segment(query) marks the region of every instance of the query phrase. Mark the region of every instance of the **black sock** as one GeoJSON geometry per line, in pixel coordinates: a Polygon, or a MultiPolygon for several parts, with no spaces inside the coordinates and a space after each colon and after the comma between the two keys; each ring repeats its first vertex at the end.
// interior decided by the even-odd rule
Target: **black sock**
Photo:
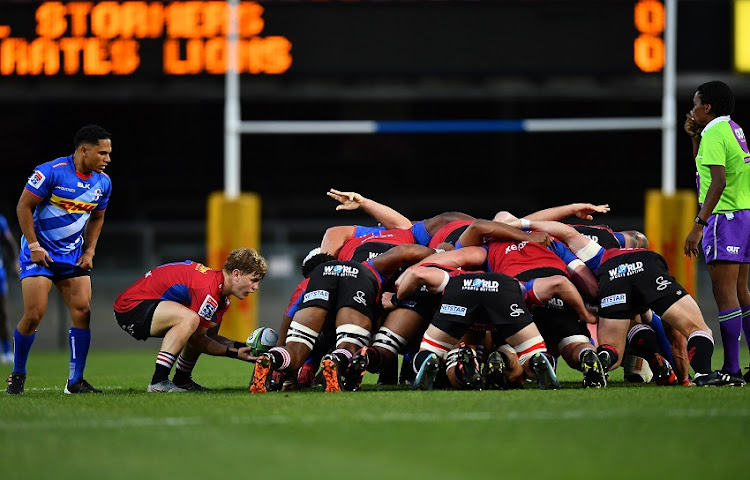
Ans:
{"type": "Polygon", "coordinates": [[[619,355],[616,349],[612,346],[608,344],[604,344],[597,347],[597,354],[606,370],[607,370],[618,361],[619,355]]]}
{"type": "Polygon", "coordinates": [[[275,371],[279,370],[283,367],[284,361],[284,357],[282,353],[278,351],[270,351],[266,353],[271,359],[271,369],[275,371]]]}
{"type": "Polygon", "coordinates": [[[192,376],[192,372],[196,362],[190,362],[186,360],[181,355],[177,357],[176,365],[176,369],[175,373],[173,377],[173,382],[177,385],[183,385],[190,382],[192,376]]]}
{"type": "Polygon", "coordinates": [[[691,366],[696,373],[707,374],[712,372],[711,363],[714,347],[713,339],[705,332],[701,331],[697,331],[690,335],[688,339],[687,346],[688,357],[690,361],[691,366]]]}
{"type": "Polygon", "coordinates": [[[378,373],[382,366],[383,362],[382,355],[378,349],[371,347],[367,347],[366,351],[367,355],[368,361],[367,371],[371,373],[378,373]]]}
{"type": "Polygon", "coordinates": [[[174,364],[176,360],[176,357],[170,353],[165,351],[160,351],[157,356],[155,370],[152,379],[151,384],[154,385],[162,381],[167,380],[174,364]]]}
{"type": "Polygon", "coordinates": [[[628,335],[630,352],[634,355],[646,359],[651,364],[656,354],[660,353],[658,341],[658,338],[654,330],[650,327],[646,325],[636,325],[628,335]]]}

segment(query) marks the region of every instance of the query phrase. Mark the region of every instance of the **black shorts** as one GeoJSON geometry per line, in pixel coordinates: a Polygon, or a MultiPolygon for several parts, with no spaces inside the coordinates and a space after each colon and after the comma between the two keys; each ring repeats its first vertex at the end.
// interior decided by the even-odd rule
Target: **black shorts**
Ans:
{"type": "Polygon", "coordinates": [[[651,251],[636,251],[612,257],[600,266],[597,273],[600,288],[598,297],[599,315],[604,318],[619,319],[629,319],[634,315],[643,313],[650,308],[660,316],[676,301],[689,294],[675,279],[670,273],[665,259],[658,253],[651,251]]]}
{"type": "Polygon", "coordinates": [[[539,306],[531,309],[531,313],[538,328],[547,345],[548,350],[555,355],[559,355],[558,346],[563,339],[574,336],[583,336],[590,340],[591,335],[586,323],[580,320],[577,313],[569,309],[558,309],[548,306],[539,306]]]}
{"type": "Polygon", "coordinates": [[[327,262],[316,267],[311,274],[309,282],[300,304],[298,310],[313,306],[323,308],[330,312],[335,312],[344,307],[351,307],[368,317],[374,324],[380,312],[379,307],[380,281],[368,267],[361,263],[350,261],[336,261],[327,262]]]}
{"type": "Polygon", "coordinates": [[[425,289],[420,289],[400,301],[399,307],[413,311],[424,319],[430,320],[434,316],[441,302],[442,296],[440,293],[436,293],[430,292],[425,289]]]}
{"type": "MultiPolygon", "coordinates": [[[[580,320],[578,314],[564,303],[557,297],[553,297],[547,304],[531,308],[531,312],[535,322],[547,345],[548,349],[551,353],[558,354],[557,345],[565,338],[577,335],[581,335],[591,339],[590,332],[585,323],[580,320]]],[[[527,281],[538,278],[546,278],[557,275],[568,277],[566,273],[558,269],[545,267],[530,270],[517,275],[518,280],[527,281]]]]}
{"type": "Polygon", "coordinates": [[[126,312],[114,312],[116,320],[120,327],[135,339],[144,341],[151,337],[150,332],[154,312],[156,307],[163,300],[145,300],[126,312]]]}
{"type": "Polygon", "coordinates": [[[433,325],[454,337],[459,338],[471,328],[481,328],[497,331],[500,336],[507,338],[534,321],[524,302],[518,281],[502,273],[473,273],[459,275],[451,278],[446,286],[440,306],[432,320],[433,325]]]}

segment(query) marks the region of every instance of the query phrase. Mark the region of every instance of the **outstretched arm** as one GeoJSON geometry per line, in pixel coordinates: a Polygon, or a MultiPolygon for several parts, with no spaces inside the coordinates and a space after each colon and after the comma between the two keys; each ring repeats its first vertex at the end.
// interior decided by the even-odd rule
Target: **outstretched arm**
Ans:
{"type": "Polygon", "coordinates": [[[542,232],[535,232],[529,233],[519,229],[521,224],[517,226],[513,223],[508,224],[489,220],[479,219],[473,222],[461,235],[458,240],[461,246],[478,245],[482,245],[485,238],[493,238],[505,241],[529,241],[548,246],[551,242],[550,236],[546,233],[542,232]]]}
{"type": "Polygon", "coordinates": [[[510,222],[508,225],[519,228],[526,228],[546,232],[568,245],[572,252],[576,254],[592,241],[580,233],[572,227],[566,224],[556,221],[518,219],[510,222]]]}
{"type": "Polygon", "coordinates": [[[565,218],[575,216],[582,219],[589,220],[593,220],[592,213],[606,213],[610,211],[609,204],[597,205],[589,203],[573,203],[571,204],[549,208],[538,211],[524,217],[530,220],[561,220],[565,218]]]}
{"type": "Polygon", "coordinates": [[[327,193],[328,196],[340,202],[335,210],[352,210],[361,209],[371,216],[378,222],[388,229],[408,229],[412,227],[412,222],[406,217],[392,208],[365,197],[358,193],[354,192],[345,192],[334,189],[330,189],[327,193]]]}

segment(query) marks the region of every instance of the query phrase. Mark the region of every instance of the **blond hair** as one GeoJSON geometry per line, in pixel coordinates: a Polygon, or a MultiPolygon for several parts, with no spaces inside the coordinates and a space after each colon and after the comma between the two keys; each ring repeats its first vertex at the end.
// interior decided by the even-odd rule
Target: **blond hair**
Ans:
{"type": "Polygon", "coordinates": [[[267,272],[267,262],[254,248],[240,248],[232,251],[228,256],[223,268],[224,271],[230,274],[236,269],[244,275],[255,275],[262,279],[267,272]]]}

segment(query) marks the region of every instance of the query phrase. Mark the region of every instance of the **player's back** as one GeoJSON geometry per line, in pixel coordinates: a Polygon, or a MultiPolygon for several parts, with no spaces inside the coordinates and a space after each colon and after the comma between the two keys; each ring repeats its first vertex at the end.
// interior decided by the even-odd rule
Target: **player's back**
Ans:
{"type": "Polygon", "coordinates": [[[172,263],[161,265],[149,271],[121,294],[115,302],[115,311],[125,311],[133,302],[156,299],[170,300],[189,306],[192,300],[191,292],[202,289],[216,289],[221,286],[223,279],[219,279],[220,271],[213,270],[200,263],[188,260],[184,262],[172,263]]]}
{"type": "Polygon", "coordinates": [[[554,268],[567,273],[567,265],[561,258],[547,248],[535,242],[522,242],[493,240],[487,243],[488,254],[487,259],[489,271],[505,274],[514,277],[523,272],[539,268],[554,268]]]}

